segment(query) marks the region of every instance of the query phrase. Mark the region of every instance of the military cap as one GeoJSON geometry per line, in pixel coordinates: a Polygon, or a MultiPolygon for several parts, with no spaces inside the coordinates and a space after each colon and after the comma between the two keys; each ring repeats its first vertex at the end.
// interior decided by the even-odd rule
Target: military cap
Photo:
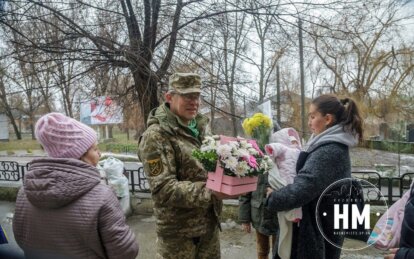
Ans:
{"type": "Polygon", "coordinates": [[[175,92],[180,94],[195,93],[200,93],[201,91],[201,79],[199,75],[194,73],[175,73],[170,76],[169,81],[169,86],[168,91],[171,92],[175,92]]]}

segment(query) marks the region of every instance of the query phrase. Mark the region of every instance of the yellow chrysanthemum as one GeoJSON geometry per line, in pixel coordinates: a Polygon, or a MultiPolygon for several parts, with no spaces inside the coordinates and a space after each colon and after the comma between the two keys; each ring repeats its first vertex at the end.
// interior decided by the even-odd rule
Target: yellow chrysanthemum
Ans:
{"type": "Polygon", "coordinates": [[[251,118],[247,118],[243,121],[242,126],[244,130],[247,135],[252,136],[253,132],[258,128],[260,127],[264,127],[266,129],[270,129],[272,126],[272,122],[270,118],[262,113],[255,113],[251,118]]]}

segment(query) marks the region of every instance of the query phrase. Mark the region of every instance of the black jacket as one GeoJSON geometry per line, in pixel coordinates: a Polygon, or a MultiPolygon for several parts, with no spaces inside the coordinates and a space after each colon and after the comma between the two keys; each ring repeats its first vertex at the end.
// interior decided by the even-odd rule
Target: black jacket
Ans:
{"type": "Polygon", "coordinates": [[[411,191],[410,198],[405,208],[404,217],[402,225],[401,232],[400,247],[394,259],[414,259],[414,187],[411,191]]]}

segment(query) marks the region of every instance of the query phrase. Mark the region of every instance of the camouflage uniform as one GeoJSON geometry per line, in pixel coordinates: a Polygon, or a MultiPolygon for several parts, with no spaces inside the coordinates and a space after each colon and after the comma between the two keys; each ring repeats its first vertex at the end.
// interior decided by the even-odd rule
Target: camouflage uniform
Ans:
{"type": "Polygon", "coordinates": [[[206,258],[212,259],[220,257],[220,250],[218,226],[219,222],[218,217],[221,211],[222,203],[214,198],[211,193],[205,186],[207,177],[207,173],[196,159],[192,157],[192,150],[201,147],[201,141],[206,133],[208,118],[199,114],[195,118],[199,132],[198,138],[194,137],[187,126],[181,123],[180,119],[170,111],[168,104],[165,103],[151,112],[148,119],[148,127],[140,139],[138,154],[144,165],[144,170],[148,179],[154,204],[154,209],[157,220],[157,258],[181,258],[185,259],[206,258]]]}

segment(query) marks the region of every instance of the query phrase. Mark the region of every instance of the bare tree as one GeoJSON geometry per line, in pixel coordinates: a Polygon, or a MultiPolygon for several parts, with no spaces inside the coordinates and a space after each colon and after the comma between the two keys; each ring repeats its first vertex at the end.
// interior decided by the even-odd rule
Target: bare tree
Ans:
{"type": "Polygon", "coordinates": [[[144,1],[140,4],[135,4],[130,0],[123,0],[117,1],[109,0],[102,3],[95,1],[85,1],[78,0],[67,3],[58,3],[39,1],[35,1],[23,4],[19,1],[9,1],[9,7],[6,17],[0,21],[12,31],[18,31],[26,41],[20,43],[22,49],[40,49],[47,53],[59,53],[63,55],[76,52],[78,60],[88,61],[90,66],[100,67],[108,63],[112,66],[128,68],[131,72],[134,82],[131,86],[138,96],[140,105],[143,112],[145,121],[151,109],[157,106],[159,101],[159,91],[158,82],[166,76],[173,57],[178,39],[178,32],[187,26],[201,19],[213,16],[217,13],[223,13],[208,4],[197,1],[167,1],[162,6],[161,1],[144,1]],[[54,26],[65,36],[55,43],[50,37],[37,42],[32,39],[37,35],[29,35],[19,30],[13,21],[21,21],[23,20],[38,21],[54,26]],[[112,23],[121,24],[120,28],[127,28],[120,32],[123,37],[112,37],[110,27],[114,24],[108,23],[101,26],[107,28],[108,35],[102,35],[96,27],[94,14],[105,15],[112,18],[112,23]],[[33,6],[44,9],[45,16],[36,16],[33,10],[33,6]],[[67,41],[76,39],[82,42],[81,47],[65,44],[67,41]],[[47,16],[53,17],[60,22],[51,24],[47,16]],[[75,17],[70,15],[75,12],[79,14],[75,17]],[[64,47],[56,48],[59,44],[64,47]]]}
{"type": "Polygon", "coordinates": [[[258,13],[253,13],[252,15],[254,26],[258,39],[258,50],[260,54],[259,62],[258,63],[251,59],[252,63],[259,69],[259,102],[262,102],[269,90],[269,84],[273,78],[272,83],[276,81],[273,75],[277,64],[280,58],[283,54],[288,45],[280,39],[285,38],[284,32],[277,30],[279,26],[275,20],[277,16],[275,15],[279,12],[278,5],[273,6],[271,1],[266,0],[262,1],[254,0],[250,0],[250,3],[252,10],[263,9],[266,13],[265,15],[258,13]],[[279,46],[281,42],[284,46],[279,46]]]}
{"type": "MultiPolygon", "coordinates": [[[[361,10],[351,16],[347,13],[343,13],[338,23],[339,29],[335,31],[318,27],[313,33],[314,45],[315,52],[327,69],[333,74],[332,87],[333,92],[348,94],[352,95],[359,100],[363,100],[371,94],[376,92],[379,87],[391,79],[397,77],[403,80],[412,70],[413,66],[407,66],[405,71],[400,71],[396,66],[396,60],[410,53],[405,48],[401,49],[397,49],[385,43],[393,42],[393,38],[397,36],[394,32],[398,29],[398,24],[403,18],[397,16],[399,2],[392,2],[385,6],[381,5],[377,6],[363,5],[361,10]]],[[[401,82],[393,84],[391,92],[396,90],[401,86],[401,82]]]]}
{"type": "Polygon", "coordinates": [[[17,139],[22,139],[21,134],[18,127],[13,113],[13,109],[8,99],[10,97],[6,87],[7,83],[6,82],[6,77],[5,73],[6,73],[4,68],[0,67],[0,111],[5,113],[9,120],[12,125],[14,131],[17,139]]]}
{"type": "MultiPolygon", "coordinates": [[[[126,84],[122,92],[126,96],[137,99],[142,113],[141,122],[145,122],[150,110],[157,106],[168,74],[176,69],[197,69],[215,84],[225,86],[217,89],[214,105],[227,100],[234,128],[239,124],[237,116],[241,90],[236,89],[250,84],[251,91],[258,94],[249,94],[249,98],[262,100],[266,95],[279,54],[288,51],[268,39],[288,38],[296,24],[295,20],[300,16],[309,29],[313,24],[316,29],[308,32],[313,34],[320,59],[326,61],[326,71],[336,76],[334,91],[339,91],[344,84],[349,89],[357,89],[364,94],[370,82],[377,82],[384,72],[370,74],[362,68],[355,80],[348,79],[351,64],[357,63],[358,58],[351,55],[354,51],[348,42],[355,42],[355,49],[360,50],[359,59],[372,68],[371,55],[379,60],[378,65],[369,71],[385,71],[381,64],[391,65],[394,58],[388,54],[381,55],[376,42],[370,51],[362,50],[371,48],[368,37],[358,43],[356,35],[361,35],[361,28],[367,33],[365,15],[383,0],[360,0],[316,2],[305,2],[253,0],[247,2],[238,0],[225,1],[159,0],[135,2],[130,0],[112,0],[96,1],[72,0],[64,2],[58,1],[24,1],[10,0],[0,21],[9,39],[13,40],[13,34],[18,35],[19,41],[14,42],[23,55],[18,55],[17,48],[10,54],[25,63],[32,62],[30,52],[36,52],[38,62],[50,67],[54,76],[55,86],[59,88],[63,97],[65,111],[71,116],[74,101],[70,96],[78,96],[79,88],[92,82],[90,76],[80,79],[83,74],[99,70],[109,73],[117,68],[129,71],[134,82],[126,84]],[[251,21],[257,31],[261,58],[257,63],[260,73],[258,84],[253,84],[245,68],[246,61],[250,63],[248,47],[252,46],[251,33],[251,21]],[[206,50],[208,45],[214,45],[215,49],[223,51],[215,57],[223,60],[221,66],[214,60],[210,67],[208,60],[212,58],[206,50]],[[32,24],[44,31],[40,33],[22,29],[22,24],[32,24]],[[338,46],[346,46],[347,62],[338,59],[336,53],[342,53],[338,46]],[[340,17],[344,18],[338,22],[325,17],[340,17]],[[213,39],[207,35],[221,35],[220,38],[213,39]],[[327,37],[343,41],[327,41],[327,37]]],[[[373,30],[378,29],[373,20],[367,28],[373,30]]],[[[42,91],[44,100],[51,91],[42,91]]],[[[398,57],[400,48],[395,48],[395,53],[398,57]]],[[[407,78],[399,84],[404,87],[407,78]]],[[[44,76],[40,80],[49,80],[44,76]]],[[[391,14],[392,8],[386,11],[391,14]]],[[[376,20],[383,23],[387,20],[376,20]]],[[[388,0],[386,4],[394,1],[388,0]]]]}

